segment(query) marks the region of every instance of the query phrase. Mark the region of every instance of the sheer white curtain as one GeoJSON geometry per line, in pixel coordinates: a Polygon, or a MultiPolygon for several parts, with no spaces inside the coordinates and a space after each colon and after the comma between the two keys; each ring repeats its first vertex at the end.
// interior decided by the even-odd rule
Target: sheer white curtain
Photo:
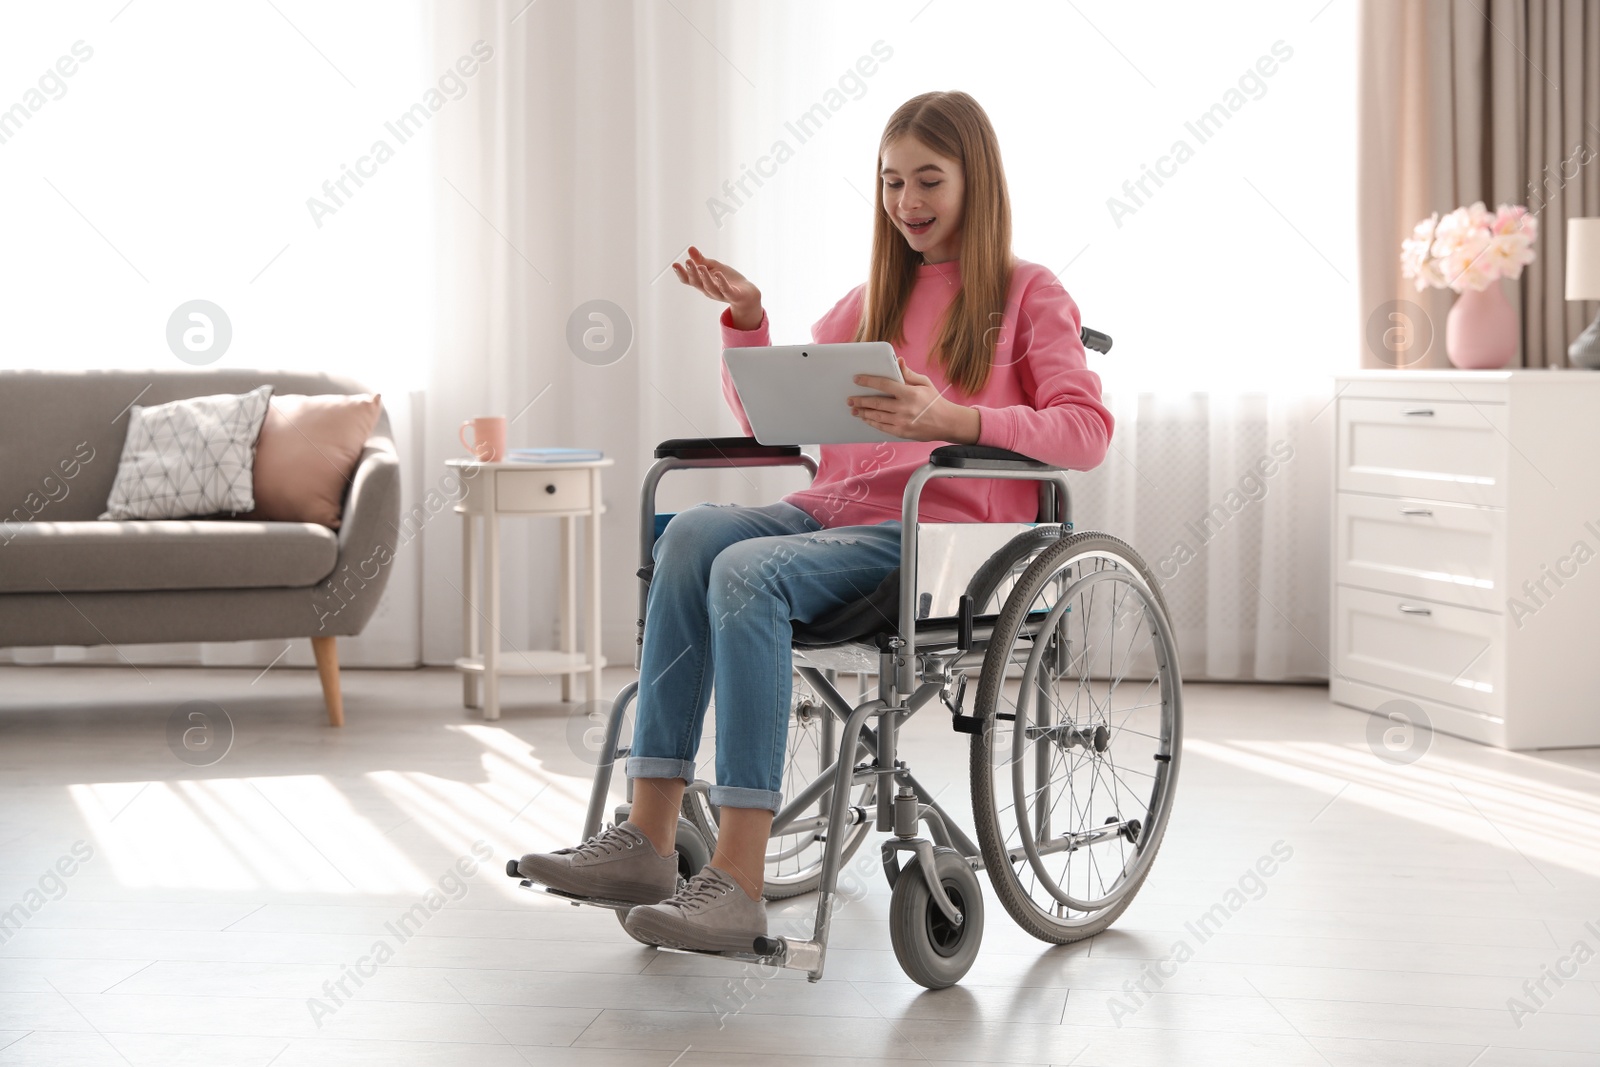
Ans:
{"type": "MultiPolygon", "coordinates": [[[[887,115],[906,98],[932,88],[963,88],[983,102],[1000,134],[1014,203],[1017,254],[1056,268],[1090,323],[1117,337],[1112,355],[1093,358],[1119,422],[1114,450],[1102,468],[1075,476],[1077,524],[1125,537],[1155,566],[1176,620],[1186,677],[1325,679],[1331,371],[1356,364],[1353,273],[1354,22],[1350,4],[1240,2],[1223,11],[1170,2],[1155,13],[1104,3],[991,5],[940,0],[885,4],[655,0],[598,5],[506,0],[431,8],[437,66],[484,37],[497,49],[467,101],[471,119],[439,127],[440,324],[429,398],[429,473],[453,450],[453,425],[468,414],[513,414],[513,443],[598,444],[618,461],[607,473],[606,645],[613,662],[632,662],[638,485],[652,444],[667,437],[737,433],[717,388],[716,306],[677,284],[667,265],[691,243],[738,266],[760,284],[778,341],[806,339],[809,324],[866,275],[875,144],[887,115]],[[606,367],[575,357],[565,341],[568,314],[594,298],[614,302],[631,322],[633,348],[606,367]]],[[[554,636],[554,531],[518,523],[506,557],[517,564],[506,639],[545,642],[554,636]]],[[[456,651],[458,536],[450,519],[426,532],[425,654],[442,662],[456,651]]],[[[770,470],[669,476],[659,503],[664,511],[707,499],[760,504],[797,486],[800,473],[770,470]]]]}
{"type": "MultiPolygon", "coordinates": [[[[712,305],[679,287],[667,266],[692,240],[706,243],[703,200],[724,177],[720,161],[732,75],[696,28],[697,21],[729,50],[737,5],[595,4],[496,0],[476,4],[435,3],[429,7],[436,65],[446,65],[480,39],[490,43],[494,57],[482,66],[460,121],[436,129],[438,268],[437,312],[424,472],[438,483],[445,458],[459,454],[455,428],[463,418],[493,413],[510,417],[510,444],[600,446],[617,464],[604,472],[604,652],[612,663],[631,664],[637,613],[638,489],[653,444],[668,437],[738,433],[722,404],[717,366],[720,353],[712,305]],[[567,340],[569,318],[591,300],[610,302],[609,326],[633,337],[627,349],[580,357],[567,340]]],[[[502,635],[509,647],[552,647],[556,639],[558,530],[555,523],[506,521],[502,528],[506,589],[502,635]]],[[[423,651],[428,662],[446,662],[459,653],[461,608],[459,520],[443,512],[424,528],[423,651]]],[[[669,479],[662,506],[756,488],[738,474],[706,474],[681,489],[669,479]]]]}
{"type": "MultiPolygon", "coordinates": [[[[1330,370],[1354,363],[1354,5],[1340,0],[1237,0],[1226,5],[1021,2],[739,0],[424,0],[399,7],[206,8],[201,22],[158,6],[14,10],[0,49],[21,70],[42,69],[77,38],[92,39],[96,58],[6,148],[0,185],[46,214],[17,216],[0,269],[13,300],[5,365],[140,365],[161,361],[158,327],[176,303],[201,291],[235,313],[234,365],[315,366],[357,375],[385,393],[407,460],[406,540],[380,619],[344,653],[347,663],[447,662],[459,651],[460,537],[443,460],[458,453],[456,425],[473,414],[513,415],[512,444],[598,445],[617,461],[606,473],[604,650],[613,663],[631,663],[636,612],[637,490],[653,444],[668,437],[737,433],[719,392],[717,306],[679,285],[667,267],[691,243],[747,272],[762,288],[777,340],[793,340],[867,273],[876,139],[895,106],[928,89],[962,88],[982,101],[999,133],[1012,190],[1017,254],[1056,269],[1090,324],[1116,336],[1113,354],[1091,358],[1119,421],[1114,450],[1100,469],[1075,476],[1077,524],[1127,538],[1156,566],[1175,616],[1188,677],[1325,678],[1330,370]],[[608,300],[633,337],[626,352],[580,358],[568,343],[569,318],[590,301],[608,300]],[[306,200],[381,137],[397,149],[335,214],[314,224],[306,200]],[[421,101],[428,115],[403,141],[387,128],[421,101]],[[137,102],[171,90],[183,106],[140,110],[137,102]],[[130,165],[106,170],[102,145],[118,145],[130,165]],[[173,158],[190,178],[169,181],[173,158]]],[[[506,645],[549,645],[556,637],[555,523],[505,523],[506,645]]],[[[762,504],[801,484],[798,470],[674,474],[662,487],[665,511],[706,499],[762,504]]],[[[129,649],[140,661],[271,662],[279,644],[129,649]]]]}

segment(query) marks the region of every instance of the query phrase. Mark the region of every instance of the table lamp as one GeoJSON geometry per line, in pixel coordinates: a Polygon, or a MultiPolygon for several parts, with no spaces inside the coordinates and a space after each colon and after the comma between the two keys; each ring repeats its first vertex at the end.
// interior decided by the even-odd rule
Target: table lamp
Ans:
{"type": "MultiPolygon", "coordinates": [[[[1568,220],[1567,240],[1566,287],[1565,296],[1567,300],[1600,300],[1600,218],[1573,218],[1568,220]]],[[[1568,349],[1569,360],[1573,366],[1600,370],[1600,313],[1577,338],[1568,349]]]]}

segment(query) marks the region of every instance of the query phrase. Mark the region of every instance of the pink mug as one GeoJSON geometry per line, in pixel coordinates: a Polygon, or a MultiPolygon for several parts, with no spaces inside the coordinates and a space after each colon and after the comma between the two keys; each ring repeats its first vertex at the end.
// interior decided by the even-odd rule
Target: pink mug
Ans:
{"type": "Polygon", "coordinates": [[[458,436],[464,447],[482,462],[500,462],[505,458],[507,442],[507,424],[505,416],[489,416],[470,419],[462,422],[458,436]],[[467,433],[471,427],[472,441],[467,440],[467,433]]]}

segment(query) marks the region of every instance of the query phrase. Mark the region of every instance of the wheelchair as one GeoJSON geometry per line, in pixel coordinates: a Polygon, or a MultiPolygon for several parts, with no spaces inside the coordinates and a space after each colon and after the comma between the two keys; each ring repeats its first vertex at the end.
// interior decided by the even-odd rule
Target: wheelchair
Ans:
{"type": "MultiPolygon", "coordinates": [[[[1073,530],[1066,470],[1010,451],[977,445],[945,445],[911,476],[903,493],[901,565],[867,596],[808,623],[793,623],[792,655],[799,682],[792,702],[782,807],[771,824],[764,894],[771,901],[817,892],[812,935],[756,938],[748,952],[697,953],[805,971],[810,981],[821,980],[841,870],[873,830],[891,835],[881,845],[882,870],[891,888],[889,933],[897,959],[908,977],[930,989],[958,983],[976,960],[984,919],[983,871],[1002,906],[1025,931],[1048,944],[1078,941],[1104,931],[1127,908],[1151,869],[1170,816],[1181,752],[1181,682],[1176,645],[1160,587],[1134,548],[1107,534],[1073,530]],[[938,695],[954,732],[968,736],[974,841],[897,753],[897,734],[938,695]],[[918,523],[918,505],[927,482],[948,477],[1038,481],[1040,510],[1034,523],[918,523]],[[859,697],[854,706],[835,688],[840,671],[857,674],[859,697]]],[[[645,611],[656,540],[674,515],[655,513],[656,487],[667,471],[711,467],[800,465],[816,476],[816,462],[795,446],[763,446],[750,437],[663,441],[641,487],[641,562],[635,669],[641,666],[645,611]]],[[[637,679],[619,692],[610,709],[582,834],[597,835],[610,798],[613,768],[630,754],[622,730],[638,688],[637,679]]],[[[714,853],[718,815],[702,779],[687,788],[676,835],[681,876],[692,876],[714,853]]],[[[573,903],[612,907],[621,921],[630,905],[570,898],[573,903]]],[[[1085,329],[1084,343],[1103,352],[1111,339],[1085,329]]],[[[616,824],[628,818],[627,802],[612,812],[616,824]]],[[[506,873],[522,880],[512,859],[506,873]]]]}

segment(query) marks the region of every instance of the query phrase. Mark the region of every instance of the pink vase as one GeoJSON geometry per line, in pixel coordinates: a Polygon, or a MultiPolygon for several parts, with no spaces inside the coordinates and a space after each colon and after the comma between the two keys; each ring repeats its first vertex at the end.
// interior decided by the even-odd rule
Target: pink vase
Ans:
{"type": "Polygon", "coordinates": [[[1502,281],[1495,281],[1482,291],[1463,290],[1447,315],[1446,344],[1448,358],[1454,366],[1464,369],[1498,369],[1511,362],[1517,351],[1519,328],[1516,312],[1504,293],[1502,281]]]}

